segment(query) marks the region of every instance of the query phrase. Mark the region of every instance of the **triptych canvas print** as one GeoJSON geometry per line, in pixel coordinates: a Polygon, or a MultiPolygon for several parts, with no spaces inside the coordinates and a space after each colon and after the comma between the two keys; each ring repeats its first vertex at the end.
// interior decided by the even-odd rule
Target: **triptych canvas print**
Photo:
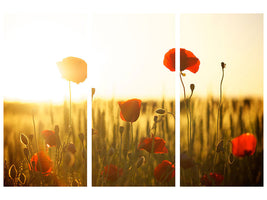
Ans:
{"type": "Polygon", "coordinates": [[[3,187],[49,186],[94,187],[118,186],[159,187],[263,186],[263,30],[263,14],[95,14],[91,15],[75,14],[56,15],[52,14],[10,14],[5,16],[4,25],[4,45],[6,49],[4,60],[6,67],[4,81],[8,86],[3,91],[3,187]]]}

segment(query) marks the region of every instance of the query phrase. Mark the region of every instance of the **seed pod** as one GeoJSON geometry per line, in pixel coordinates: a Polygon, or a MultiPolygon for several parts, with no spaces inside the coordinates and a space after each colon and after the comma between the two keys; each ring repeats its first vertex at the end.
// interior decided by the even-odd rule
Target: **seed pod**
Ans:
{"type": "Polygon", "coordinates": [[[230,153],[228,157],[228,161],[229,165],[232,165],[234,162],[234,157],[232,153],[230,153]]]}
{"type": "Polygon", "coordinates": [[[155,111],[157,114],[165,114],[165,109],[160,108],[155,111]]]}
{"type": "Polygon", "coordinates": [[[14,164],[13,163],[9,169],[9,177],[13,179],[14,180],[16,178],[17,174],[17,170],[14,164]]]}
{"type": "Polygon", "coordinates": [[[27,146],[29,143],[28,137],[22,133],[20,135],[20,139],[21,143],[27,146]]]}

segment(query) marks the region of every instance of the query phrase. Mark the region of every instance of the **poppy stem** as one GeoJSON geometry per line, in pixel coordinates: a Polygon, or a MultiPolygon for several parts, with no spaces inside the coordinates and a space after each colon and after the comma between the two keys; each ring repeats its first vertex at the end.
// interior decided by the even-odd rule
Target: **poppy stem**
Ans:
{"type": "Polygon", "coordinates": [[[70,136],[72,132],[71,116],[72,111],[71,110],[71,81],[69,81],[69,95],[70,93],[69,98],[70,96],[69,103],[70,101],[69,110],[69,133],[67,141],[68,144],[69,142],[70,136]]]}
{"type": "MultiPolygon", "coordinates": [[[[43,185],[43,181],[42,170],[42,166],[40,162],[40,160],[38,154],[39,150],[38,149],[38,143],[36,133],[35,121],[34,117],[34,113],[32,113],[33,124],[34,130],[34,135],[36,143],[37,158],[37,161],[40,167],[41,175],[41,185],[43,185]]],[[[35,166],[37,169],[38,171],[38,168],[39,167],[35,166]]]]}
{"type": "Polygon", "coordinates": [[[186,94],[185,88],[182,78],[182,73],[180,73],[180,78],[182,85],[184,93],[184,100],[186,109],[187,119],[187,131],[188,135],[187,133],[188,143],[188,151],[190,154],[189,150],[190,152],[190,139],[189,126],[190,120],[189,122],[188,107],[187,103],[186,94]]]}
{"type": "Polygon", "coordinates": [[[222,85],[224,77],[224,68],[222,68],[222,76],[220,84],[220,98],[218,110],[217,121],[217,137],[216,135],[217,139],[217,143],[219,140],[219,130],[220,132],[219,127],[219,121],[220,121],[222,120],[220,116],[221,109],[222,103],[222,85]]]}

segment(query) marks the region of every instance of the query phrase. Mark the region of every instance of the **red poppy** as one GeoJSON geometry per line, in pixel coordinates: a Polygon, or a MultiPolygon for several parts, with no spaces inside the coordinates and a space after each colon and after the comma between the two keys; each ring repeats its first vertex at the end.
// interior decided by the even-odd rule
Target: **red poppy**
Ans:
{"type": "Polygon", "coordinates": [[[170,49],[167,53],[166,53],[164,57],[163,64],[171,71],[175,71],[175,48],[170,49]]]}
{"type": "Polygon", "coordinates": [[[174,163],[173,165],[170,161],[166,160],[163,160],[162,163],[161,163],[156,167],[154,171],[154,175],[157,181],[161,182],[163,183],[168,182],[173,178],[175,177],[175,170],[174,163]]]}
{"type": "Polygon", "coordinates": [[[31,166],[29,166],[30,170],[39,171],[41,171],[43,175],[47,176],[51,173],[53,164],[50,158],[44,151],[40,151],[40,152],[34,154],[31,159],[30,164],[31,162],[31,166]]]}
{"type": "Polygon", "coordinates": [[[109,181],[113,182],[117,180],[119,177],[123,175],[123,169],[120,168],[119,170],[118,167],[115,165],[111,164],[106,166],[105,165],[103,172],[102,170],[101,175],[104,175],[104,178],[109,181]]]}
{"type": "Polygon", "coordinates": [[[120,116],[122,120],[129,122],[135,122],[138,118],[140,114],[141,102],[141,100],[137,99],[132,99],[128,100],[123,102],[123,101],[118,102],[119,105],[121,110],[120,112],[120,116]]]}
{"type": "Polygon", "coordinates": [[[196,73],[199,69],[200,62],[199,60],[192,52],[182,48],[180,48],[180,71],[187,70],[192,71],[190,72],[196,73]]]}
{"type": "Polygon", "coordinates": [[[53,130],[45,130],[40,133],[43,135],[43,136],[45,140],[45,142],[47,146],[48,147],[52,147],[57,145],[57,136],[53,130]]]}
{"type": "Polygon", "coordinates": [[[57,62],[58,67],[61,74],[64,79],[77,83],[77,84],[84,81],[87,77],[87,63],[83,60],[79,58],[73,57],[66,57],[68,58],[64,58],[62,62],[57,62]]]}
{"type": "Polygon", "coordinates": [[[182,168],[186,169],[191,168],[195,166],[195,163],[193,159],[189,157],[186,153],[181,153],[180,156],[180,164],[182,168]]]}
{"type": "Polygon", "coordinates": [[[249,156],[254,154],[255,153],[257,140],[255,136],[253,134],[249,133],[245,133],[233,139],[232,140],[232,151],[233,155],[237,156],[238,157],[243,157],[247,155],[249,156]]]}
{"type": "Polygon", "coordinates": [[[215,185],[217,186],[221,184],[224,179],[224,176],[216,173],[214,172],[213,174],[211,171],[209,175],[204,174],[201,179],[200,181],[202,185],[206,186],[210,186],[215,185]]]}
{"type": "Polygon", "coordinates": [[[165,143],[166,143],[163,138],[157,137],[153,137],[149,138],[142,138],[141,141],[138,146],[138,149],[143,150],[145,150],[151,153],[152,153],[152,149],[152,145],[154,145],[154,150],[153,152],[156,153],[160,154],[167,153],[168,153],[168,149],[165,147],[165,143]]]}

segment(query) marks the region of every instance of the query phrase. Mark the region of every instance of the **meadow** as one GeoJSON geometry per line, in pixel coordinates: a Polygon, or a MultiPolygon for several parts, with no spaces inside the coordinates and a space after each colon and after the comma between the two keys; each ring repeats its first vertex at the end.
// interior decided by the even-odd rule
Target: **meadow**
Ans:
{"type": "Polygon", "coordinates": [[[4,186],[87,186],[87,102],[85,101],[78,103],[72,102],[71,126],[69,126],[69,104],[66,100],[63,104],[41,103],[33,103],[11,102],[4,101],[4,186]]]}
{"type": "MultiPolygon", "coordinates": [[[[180,111],[180,139],[181,159],[180,182],[181,186],[263,186],[263,100],[260,98],[223,98],[220,111],[218,116],[219,100],[211,97],[205,99],[199,98],[193,96],[190,102],[191,114],[191,144],[188,151],[187,124],[187,110],[183,100],[180,101],[181,110],[180,111]],[[245,133],[251,133],[257,138],[256,152],[252,155],[246,155],[241,157],[233,155],[232,150],[232,139],[237,137],[245,133]],[[218,140],[216,136],[218,131],[218,140]]],[[[244,152],[248,154],[252,154],[252,152],[244,152]]]]}
{"type": "Polygon", "coordinates": [[[95,98],[92,103],[92,186],[175,186],[175,180],[174,173],[175,155],[175,101],[162,98],[161,100],[145,100],[141,102],[140,115],[136,121],[131,123],[123,120],[120,115],[120,111],[119,100],[114,99],[105,99],[95,98]],[[152,141],[150,145],[147,144],[141,147],[141,141],[152,141]],[[158,167],[161,163],[166,163],[166,168],[158,167]],[[159,141],[162,142],[159,147],[159,141]],[[160,178],[158,172],[160,172],[160,178]]]}

